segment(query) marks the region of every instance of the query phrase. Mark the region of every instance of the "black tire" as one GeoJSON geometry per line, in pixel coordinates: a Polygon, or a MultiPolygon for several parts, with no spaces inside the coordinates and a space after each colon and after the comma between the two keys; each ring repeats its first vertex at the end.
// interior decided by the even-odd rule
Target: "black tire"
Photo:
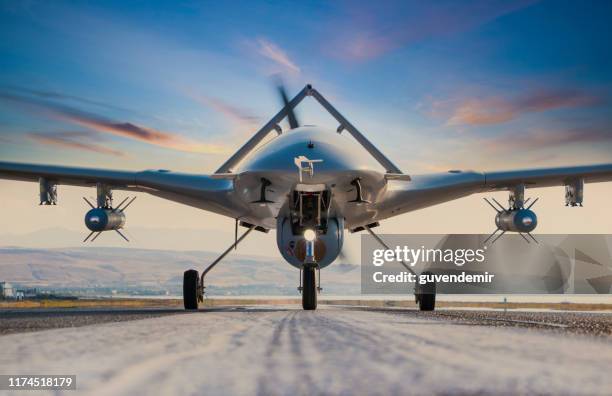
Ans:
{"type": "MultiPolygon", "coordinates": [[[[434,311],[435,307],[436,295],[436,286],[435,282],[427,282],[426,284],[421,286],[417,298],[419,306],[419,311],[434,311]]],[[[422,275],[432,275],[432,273],[428,271],[422,273],[422,275]]]]}
{"type": "Polygon", "coordinates": [[[316,269],[311,267],[307,267],[303,269],[303,275],[302,304],[304,310],[316,310],[317,306],[317,296],[316,273],[316,269]]]}
{"type": "Polygon", "coordinates": [[[420,296],[419,301],[419,310],[422,311],[434,311],[435,309],[435,301],[436,295],[434,294],[424,294],[420,296]]]}
{"type": "Polygon", "coordinates": [[[198,310],[197,287],[198,289],[199,276],[198,271],[191,269],[184,272],[183,287],[183,292],[184,308],[187,310],[198,310]]]}

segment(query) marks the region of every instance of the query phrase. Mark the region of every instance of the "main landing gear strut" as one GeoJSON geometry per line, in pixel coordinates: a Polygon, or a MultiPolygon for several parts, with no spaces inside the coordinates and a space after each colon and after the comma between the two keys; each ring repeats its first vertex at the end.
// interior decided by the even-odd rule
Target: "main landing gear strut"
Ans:
{"type": "Polygon", "coordinates": [[[252,224],[248,230],[243,233],[239,238],[236,238],[235,242],[201,273],[200,277],[197,270],[191,269],[184,272],[183,287],[184,308],[187,310],[198,310],[198,302],[203,302],[205,290],[204,281],[206,274],[216,266],[231,250],[236,248],[239,243],[256,227],[252,224]]]}
{"type": "MultiPolygon", "coordinates": [[[[415,300],[421,311],[432,311],[435,309],[436,291],[436,287],[435,282],[428,282],[422,286],[417,281],[415,288],[415,300]]],[[[373,232],[369,226],[364,226],[365,229],[373,236],[376,241],[386,249],[390,250],[387,244],[377,235],[373,232]]],[[[410,272],[414,275],[417,276],[414,270],[404,262],[399,262],[410,272]]],[[[426,271],[421,274],[424,275],[431,275],[432,272],[426,271]]]]}

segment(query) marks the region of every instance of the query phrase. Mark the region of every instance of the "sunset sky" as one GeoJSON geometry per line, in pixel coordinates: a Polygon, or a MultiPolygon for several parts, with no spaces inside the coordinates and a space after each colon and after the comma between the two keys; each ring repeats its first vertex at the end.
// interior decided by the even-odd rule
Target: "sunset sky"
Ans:
{"type": "MultiPolygon", "coordinates": [[[[0,160],[137,170],[155,167],[210,174],[281,107],[273,85],[274,75],[281,74],[293,94],[310,82],[321,92],[375,144],[408,174],[434,172],[460,168],[483,170],[554,166],[612,162],[612,27],[612,2],[603,1],[488,1],[266,2],[117,2],[0,1],[0,160]]],[[[61,188],[59,208],[37,208],[37,185],[1,181],[0,221],[12,225],[0,232],[25,234],[50,227],[84,231],[82,195],[94,192],[76,188],[61,188]]],[[[584,210],[564,210],[562,188],[533,192],[540,201],[541,232],[612,232],[611,185],[586,186],[584,210]]],[[[492,232],[494,216],[479,197],[471,197],[392,220],[380,230],[388,232],[492,232]]],[[[127,226],[159,229],[162,235],[146,244],[163,247],[163,229],[213,230],[224,227],[223,239],[232,232],[231,220],[143,195],[135,204],[127,226]]],[[[302,123],[336,127],[336,123],[309,99],[298,111],[302,123]]],[[[247,251],[276,255],[274,238],[268,235],[255,237],[247,251]],[[256,242],[266,239],[271,252],[258,252],[256,242]]],[[[223,242],[201,243],[201,249],[217,249],[223,242]]],[[[101,237],[99,242],[120,246],[122,241],[101,237]]],[[[42,241],[33,239],[29,245],[42,245],[42,241]]]]}

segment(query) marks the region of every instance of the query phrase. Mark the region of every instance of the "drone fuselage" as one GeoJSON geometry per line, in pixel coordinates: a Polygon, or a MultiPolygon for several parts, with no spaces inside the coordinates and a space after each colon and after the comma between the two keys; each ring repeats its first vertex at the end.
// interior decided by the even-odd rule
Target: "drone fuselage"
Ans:
{"type": "Polygon", "coordinates": [[[245,221],[268,228],[277,228],[277,218],[290,215],[292,194],[296,187],[316,191],[326,190],[330,195],[330,205],[327,215],[331,217],[342,217],[345,221],[345,227],[363,224],[376,216],[370,205],[352,202],[356,196],[356,188],[350,183],[356,179],[361,180],[363,198],[370,202],[376,202],[377,197],[384,192],[386,184],[384,176],[385,171],[366,151],[347,136],[315,127],[300,127],[282,134],[256,151],[240,168],[234,181],[236,196],[250,211],[245,221]],[[313,162],[311,172],[305,172],[295,163],[295,159],[301,157],[319,162],[313,162]],[[265,190],[265,197],[268,203],[260,202],[260,188],[263,178],[271,183],[265,190]]]}

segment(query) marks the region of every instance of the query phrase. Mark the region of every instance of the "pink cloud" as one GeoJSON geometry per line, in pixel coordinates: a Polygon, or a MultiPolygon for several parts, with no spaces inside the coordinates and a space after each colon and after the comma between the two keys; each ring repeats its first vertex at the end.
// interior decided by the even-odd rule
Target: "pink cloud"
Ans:
{"type": "Polygon", "coordinates": [[[490,97],[486,98],[469,98],[460,100],[459,104],[443,103],[433,103],[434,113],[440,114],[444,112],[444,107],[452,107],[446,110],[448,114],[447,125],[487,125],[504,123],[519,117],[523,114],[541,112],[562,108],[573,108],[594,105],[602,102],[602,97],[577,90],[537,90],[524,95],[513,98],[490,97]]]}
{"type": "Polygon", "coordinates": [[[219,98],[193,93],[187,93],[188,96],[200,104],[216,111],[220,113],[233,122],[250,126],[257,124],[261,121],[259,117],[254,116],[244,109],[233,105],[219,98]]]}
{"type": "Polygon", "coordinates": [[[455,108],[447,122],[448,125],[479,125],[496,124],[506,122],[510,120],[516,116],[515,112],[511,104],[499,98],[489,98],[487,99],[468,99],[455,108]]]}
{"type": "Polygon", "coordinates": [[[590,126],[592,127],[575,128],[571,128],[563,130],[546,130],[540,129],[518,134],[509,134],[495,138],[483,140],[479,143],[489,151],[494,152],[513,150],[530,150],[574,144],[585,144],[612,143],[612,128],[605,126],[590,126]]]}
{"type": "Polygon", "coordinates": [[[98,153],[115,156],[125,156],[124,152],[106,147],[88,140],[86,141],[82,141],[78,140],[81,135],[74,133],[31,133],[27,135],[29,139],[43,145],[50,145],[83,151],[86,151],[98,153]]]}
{"type": "Polygon", "coordinates": [[[161,147],[188,152],[216,154],[224,154],[229,151],[225,146],[203,143],[184,138],[173,133],[162,131],[128,122],[115,121],[89,112],[85,112],[74,108],[49,102],[37,100],[21,96],[0,93],[0,98],[17,105],[26,110],[59,120],[91,129],[102,133],[106,133],[147,143],[161,147]]]}
{"type": "Polygon", "coordinates": [[[298,73],[302,70],[296,65],[296,63],[290,59],[286,52],[279,47],[275,44],[263,38],[257,39],[257,52],[262,56],[272,61],[281,66],[288,71],[294,73],[298,73]]]}

